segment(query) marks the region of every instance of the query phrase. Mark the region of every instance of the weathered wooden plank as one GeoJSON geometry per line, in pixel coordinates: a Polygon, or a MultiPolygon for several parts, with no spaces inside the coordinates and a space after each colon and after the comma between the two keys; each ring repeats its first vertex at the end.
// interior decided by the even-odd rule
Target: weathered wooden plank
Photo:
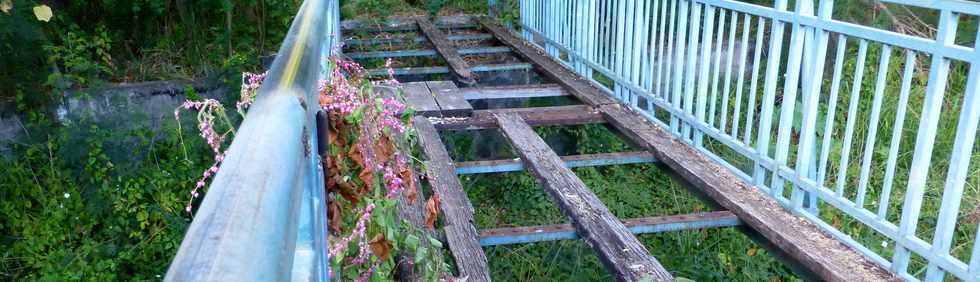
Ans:
{"type": "Polygon", "coordinates": [[[568,106],[537,107],[531,108],[517,108],[482,110],[475,110],[471,117],[463,118],[450,118],[440,119],[434,118],[431,120],[439,130],[472,130],[492,128],[496,128],[497,124],[494,115],[497,113],[515,113],[524,118],[525,122],[532,126],[561,125],[572,125],[591,124],[604,122],[604,118],[593,107],[582,105],[572,105],[568,106]]]}
{"type": "Polygon", "coordinates": [[[517,85],[497,86],[479,87],[465,88],[460,90],[466,100],[487,99],[520,98],[553,97],[570,95],[556,84],[536,84],[534,85],[517,85]]]}
{"type": "Polygon", "coordinates": [[[544,51],[530,44],[499,25],[489,18],[481,17],[478,20],[482,26],[504,44],[511,47],[514,51],[518,55],[534,65],[535,69],[550,79],[565,87],[568,92],[576,97],[584,103],[591,105],[614,104],[618,102],[590,83],[588,79],[583,78],[570,69],[545,54],[544,51]]]}
{"type": "Polygon", "coordinates": [[[564,164],[557,154],[515,113],[503,113],[496,116],[500,129],[521,157],[527,167],[537,178],[547,193],[557,204],[562,212],[571,219],[578,233],[588,245],[592,247],[608,270],[621,281],[638,281],[642,279],[657,281],[673,281],[673,278],[647,250],[643,245],[626,227],[623,223],[610,212],[596,195],[568,168],[564,164]]]}
{"type": "MultiPolygon", "coordinates": [[[[738,217],[728,211],[698,213],[655,217],[639,218],[623,220],[623,224],[634,234],[643,234],[685,230],[736,226],[740,224],[738,217]]],[[[574,227],[570,224],[554,224],[548,225],[521,227],[486,229],[480,231],[480,241],[482,246],[489,246],[561,240],[573,240],[579,238],[574,227]]]]}
{"type": "MultiPolygon", "coordinates": [[[[633,151],[631,152],[621,152],[562,156],[561,158],[567,167],[572,168],[580,167],[601,166],[631,164],[656,162],[656,160],[650,152],[646,151],[633,151]]],[[[456,164],[457,174],[493,173],[502,172],[520,171],[524,170],[523,164],[519,158],[511,159],[476,161],[460,162],[456,164]]]]}
{"type": "Polygon", "coordinates": [[[449,66],[457,81],[465,85],[475,85],[476,81],[474,76],[467,63],[460,55],[452,43],[450,43],[445,34],[426,19],[421,18],[417,20],[418,27],[434,46],[436,50],[444,59],[449,66]]]}
{"type": "Polygon", "coordinates": [[[463,117],[472,115],[473,109],[471,105],[465,100],[454,83],[449,81],[427,81],[426,83],[440,108],[442,116],[447,117],[463,117]]]}
{"type": "MultiPolygon", "coordinates": [[[[397,198],[398,204],[398,217],[405,220],[417,230],[421,230],[426,235],[435,238],[435,233],[431,230],[425,227],[425,214],[424,205],[426,200],[417,171],[413,167],[413,177],[412,181],[415,181],[416,187],[416,197],[414,201],[410,200],[405,193],[399,193],[397,198]]],[[[397,264],[396,271],[396,280],[401,281],[424,281],[424,277],[414,268],[414,253],[403,253],[398,256],[396,260],[397,264]]],[[[420,246],[429,247],[429,241],[424,239],[419,241],[420,246]]]]}
{"type": "Polygon", "coordinates": [[[455,168],[449,155],[436,130],[426,117],[414,116],[413,122],[420,140],[423,151],[427,157],[426,166],[427,179],[434,193],[440,196],[441,202],[440,208],[443,218],[444,230],[449,248],[455,259],[461,277],[467,277],[467,281],[490,281],[487,259],[479,243],[473,217],[474,211],[455,173],[455,168]]]}
{"type": "Polygon", "coordinates": [[[622,134],[644,148],[654,153],[657,159],[671,168],[722,206],[738,215],[740,219],[785,252],[825,280],[830,281],[899,281],[898,277],[849,247],[825,233],[816,226],[784,209],[777,202],[737,176],[732,172],[716,163],[692,147],[678,140],[666,130],[638,115],[618,105],[605,105],[599,107],[600,111],[612,125],[616,127],[622,134]]]}
{"type": "Polygon", "coordinates": [[[404,83],[402,87],[405,100],[408,106],[414,109],[417,115],[430,116],[440,116],[440,108],[425,82],[410,82],[408,83],[404,83]]]}

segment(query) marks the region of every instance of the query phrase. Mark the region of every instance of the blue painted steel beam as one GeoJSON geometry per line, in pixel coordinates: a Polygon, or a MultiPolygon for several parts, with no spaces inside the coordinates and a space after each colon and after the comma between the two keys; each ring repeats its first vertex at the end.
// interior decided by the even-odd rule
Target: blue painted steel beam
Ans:
{"type": "MultiPolygon", "coordinates": [[[[737,216],[728,211],[692,214],[633,219],[623,220],[624,224],[634,234],[644,234],[697,229],[728,227],[742,225],[737,216]]],[[[480,231],[480,246],[490,246],[551,241],[580,239],[571,224],[548,225],[525,227],[489,229],[480,231]]]]}
{"type": "MultiPolygon", "coordinates": [[[[582,167],[634,164],[657,162],[656,158],[649,152],[643,151],[629,152],[580,155],[566,156],[562,157],[566,166],[571,168],[582,167]]],[[[518,159],[509,159],[507,160],[475,161],[465,162],[460,162],[456,164],[456,170],[457,174],[469,174],[492,173],[521,171],[525,169],[524,164],[518,159]]]]}

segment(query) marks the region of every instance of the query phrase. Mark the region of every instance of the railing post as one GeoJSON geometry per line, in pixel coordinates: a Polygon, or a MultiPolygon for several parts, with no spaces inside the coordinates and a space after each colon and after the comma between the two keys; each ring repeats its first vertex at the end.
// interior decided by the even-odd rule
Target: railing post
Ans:
{"type": "MultiPolygon", "coordinates": [[[[762,165],[768,155],[772,123],[772,115],[775,99],[776,84],[778,79],[779,71],[779,65],[781,61],[782,47],[785,23],[773,17],[771,24],[771,32],[770,45],[767,59],[762,101],[762,107],[759,117],[760,123],[756,141],[756,151],[753,181],[754,185],[765,186],[765,178],[767,169],[762,165]]],[[[787,0],[777,0],[775,4],[775,9],[779,11],[786,11],[787,0]]],[[[773,173],[778,172],[778,167],[773,169],[773,173]]]]}
{"type": "MultiPolygon", "coordinates": [[[[970,173],[969,169],[980,117],[980,70],[980,52],[977,57],[970,65],[967,84],[958,123],[957,131],[951,155],[935,232],[931,252],[935,256],[948,255],[950,251],[960,208],[966,180],[970,173]]],[[[929,262],[926,281],[941,281],[944,277],[944,272],[933,262],[929,262]]],[[[976,271],[980,242],[974,242],[975,248],[972,258],[973,275],[976,271]]],[[[980,41],[976,41],[974,46],[975,50],[980,50],[980,41]]]]}
{"type": "MultiPolygon", "coordinates": [[[[697,104],[695,112],[695,118],[694,122],[706,122],[705,110],[708,103],[707,95],[709,79],[711,67],[710,67],[712,55],[712,40],[715,24],[715,7],[705,4],[706,8],[705,19],[705,29],[701,39],[703,47],[701,49],[698,77],[697,96],[697,104]]],[[[703,144],[703,131],[695,129],[694,142],[694,147],[701,148],[703,144]]],[[[724,25],[723,19],[718,25],[724,25]]],[[[696,44],[691,46],[695,48],[696,44]]],[[[714,103],[713,98],[711,103],[714,103]]]]}
{"type": "Polygon", "coordinates": [[[682,139],[690,141],[692,137],[691,132],[692,128],[691,123],[697,121],[690,118],[694,116],[695,79],[697,74],[696,70],[699,47],[699,37],[701,29],[701,18],[702,4],[691,0],[692,11],[690,17],[690,27],[688,37],[688,47],[686,57],[687,61],[684,68],[683,107],[684,116],[688,118],[689,122],[682,122],[681,133],[682,139]]]}
{"type": "MultiPolygon", "coordinates": [[[[584,25],[582,36],[583,39],[584,57],[587,61],[597,62],[596,51],[596,40],[599,36],[598,31],[598,23],[597,2],[602,0],[586,0],[586,13],[583,21],[584,25]]],[[[593,69],[587,65],[583,65],[582,75],[588,79],[592,79],[593,69]]]]}
{"type": "MultiPolygon", "coordinates": [[[[920,213],[935,140],[951,63],[949,59],[938,53],[934,53],[930,68],[928,82],[924,104],[916,139],[916,144],[908,180],[908,185],[897,236],[901,238],[915,233],[920,213]]],[[[949,10],[941,10],[936,41],[936,46],[945,46],[953,43],[958,25],[959,16],[949,10]]],[[[906,274],[911,254],[909,250],[901,244],[896,244],[893,260],[892,270],[900,274],[906,274]]]]}
{"type": "MultiPolygon", "coordinates": [[[[804,44],[808,36],[807,28],[796,22],[791,33],[789,51],[787,55],[788,60],[785,81],[780,109],[781,110],[777,132],[777,137],[774,157],[776,162],[773,170],[772,181],[770,187],[772,196],[777,199],[783,198],[783,191],[784,179],[778,175],[779,167],[786,165],[793,121],[795,112],[796,101],[799,83],[804,44]]],[[[802,0],[796,2],[797,6],[794,12],[798,15],[812,15],[813,4],[812,0],[802,0]]],[[[766,67],[779,69],[779,64],[770,65],[766,67]]]]}
{"type": "MultiPolygon", "coordinates": [[[[640,71],[644,69],[644,56],[646,52],[648,28],[648,17],[649,5],[647,5],[648,0],[637,1],[637,8],[636,17],[634,21],[638,26],[635,28],[632,43],[633,47],[632,58],[632,68],[630,76],[633,84],[638,85],[643,89],[647,89],[644,84],[640,71]]],[[[638,100],[639,93],[632,93],[629,102],[632,107],[636,107],[638,100]]]]}
{"type": "MultiPolygon", "coordinates": [[[[815,178],[815,156],[816,146],[815,142],[816,136],[816,121],[818,117],[818,112],[825,64],[829,33],[821,28],[808,27],[806,52],[809,58],[805,63],[802,104],[802,125],[800,131],[800,139],[797,151],[798,158],[796,163],[797,177],[794,182],[799,183],[806,177],[815,178]]],[[[802,208],[805,198],[812,198],[798,185],[794,185],[791,201],[795,210],[802,208]]],[[[825,0],[820,2],[818,15],[821,20],[831,20],[834,2],[830,0],[825,0]]],[[[812,10],[812,0],[807,0],[800,3],[804,16],[806,11],[812,10]]],[[[815,201],[810,203],[811,209],[816,205],[815,201]]]]}
{"type": "MultiPolygon", "coordinates": [[[[625,46],[626,30],[627,26],[626,21],[627,13],[628,9],[626,4],[627,0],[615,0],[616,4],[616,16],[613,20],[616,27],[613,39],[615,44],[615,48],[612,53],[614,66],[613,73],[622,77],[624,72],[624,58],[625,46]]],[[[614,82],[614,94],[620,101],[624,101],[624,87],[618,83],[614,82]]]]}
{"type": "MultiPolygon", "coordinates": [[[[672,30],[677,35],[676,47],[671,56],[674,64],[673,71],[671,98],[671,106],[678,110],[682,109],[683,80],[684,68],[685,64],[684,60],[688,23],[688,10],[691,2],[684,0],[675,1],[679,11],[674,17],[676,19],[676,29],[672,30]]],[[[671,116],[670,128],[675,135],[680,135],[680,120],[683,116],[683,112],[680,117],[672,113],[671,116]]]]}

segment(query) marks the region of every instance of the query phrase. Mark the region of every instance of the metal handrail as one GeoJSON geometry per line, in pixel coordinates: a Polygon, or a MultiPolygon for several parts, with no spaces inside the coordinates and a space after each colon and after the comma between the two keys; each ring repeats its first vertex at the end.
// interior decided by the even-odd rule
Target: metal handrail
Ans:
{"type": "Polygon", "coordinates": [[[195,281],[210,280],[233,281],[283,281],[310,275],[305,280],[326,280],[324,238],[300,232],[315,232],[325,225],[322,190],[322,173],[318,167],[314,116],[318,107],[317,84],[321,76],[325,40],[331,46],[328,32],[333,33],[339,23],[336,0],[306,0],[299,10],[255,101],[237,132],[212,183],[197,212],[166,275],[166,281],[195,281]],[[297,245],[313,242],[312,261],[297,253],[297,245]],[[303,266],[294,265],[294,258],[305,261],[303,266]],[[305,270],[309,273],[297,273],[296,269],[305,270]]]}

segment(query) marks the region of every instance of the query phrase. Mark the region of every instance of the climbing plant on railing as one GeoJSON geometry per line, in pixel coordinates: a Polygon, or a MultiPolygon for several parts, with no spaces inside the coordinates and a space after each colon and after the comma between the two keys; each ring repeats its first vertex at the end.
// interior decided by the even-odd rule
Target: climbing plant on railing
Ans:
{"type": "MultiPolygon", "coordinates": [[[[331,235],[329,253],[332,271],[337,270],[341,278],[360,281],[373,280],[391,280],[398,263],[405,263],[427,280],[438,280],[446,268],[439,251],[424,246],[440,247],[441,243],[409,225],[398,220],[397,198],[402,192],[410,205],[416,201],[419,187],[412,172],[411,130],[407,125],[411,112],[401,100],[396,89],[398,82],[393,79],[374,81],[367,80],[365,70],[358,64],[332,56],[329,61],[332,70],[320,88],[320,105],[328,114],[330,122],[328,131],[330,150],[324,157],[328,198],[328,210],[331,235]],[[395,253],[414,253],[407,261],[397,261],[395,253]]],[[[439,197],[432,197],[427,206],[437,205],[439,197]]],[[[429,223],[435,218],[434,209],[430,209],[429,223]]]]}
{"type": "MultiPolygon", "coordinates": [[[[398,199],[402,194],[410,205],[418,201],[419,187],[413,172],[413,164],[419,163],[412,156],[413,135],[407,121],[413,111],[405,106],[397,89],[398,82],[393,79],[374,81],[367,79],[365,70],[356,63],[332,56],[327,60],[332,71],[319,84],[319,104],[329,117],[328,136],[329,152],[322,156],[326,187],[328,194],[327,207],[329,222],[329,250],[330,272],[346,280],[369,281],[384,281],[392,279],[396,268],[403,271],[407,269],[429,281],[449,278],[445,274],[448,267],[443,261],[440,242],[398,217],[398,199]]],[[[212,166],[204,170],[190,193],[191,197],[186,207],[186,212],[192,212],[192,206],[209,179],[217,173],[224,156],[223,144],[235,131],[223,105],[219,101],[207,99],[198,101],[188,100],[174,111],[179,124],[181,110],[196,110],[199,133],[212,150],[214,161],[212,166]]],[[[236,104],[237,111],[243,118],[266,74],[244,73],[240,100],[236,104]]],[[[433,227],[438,209],[438,196],[433,196],[426,204],[428,226],[433,227]]]]}

